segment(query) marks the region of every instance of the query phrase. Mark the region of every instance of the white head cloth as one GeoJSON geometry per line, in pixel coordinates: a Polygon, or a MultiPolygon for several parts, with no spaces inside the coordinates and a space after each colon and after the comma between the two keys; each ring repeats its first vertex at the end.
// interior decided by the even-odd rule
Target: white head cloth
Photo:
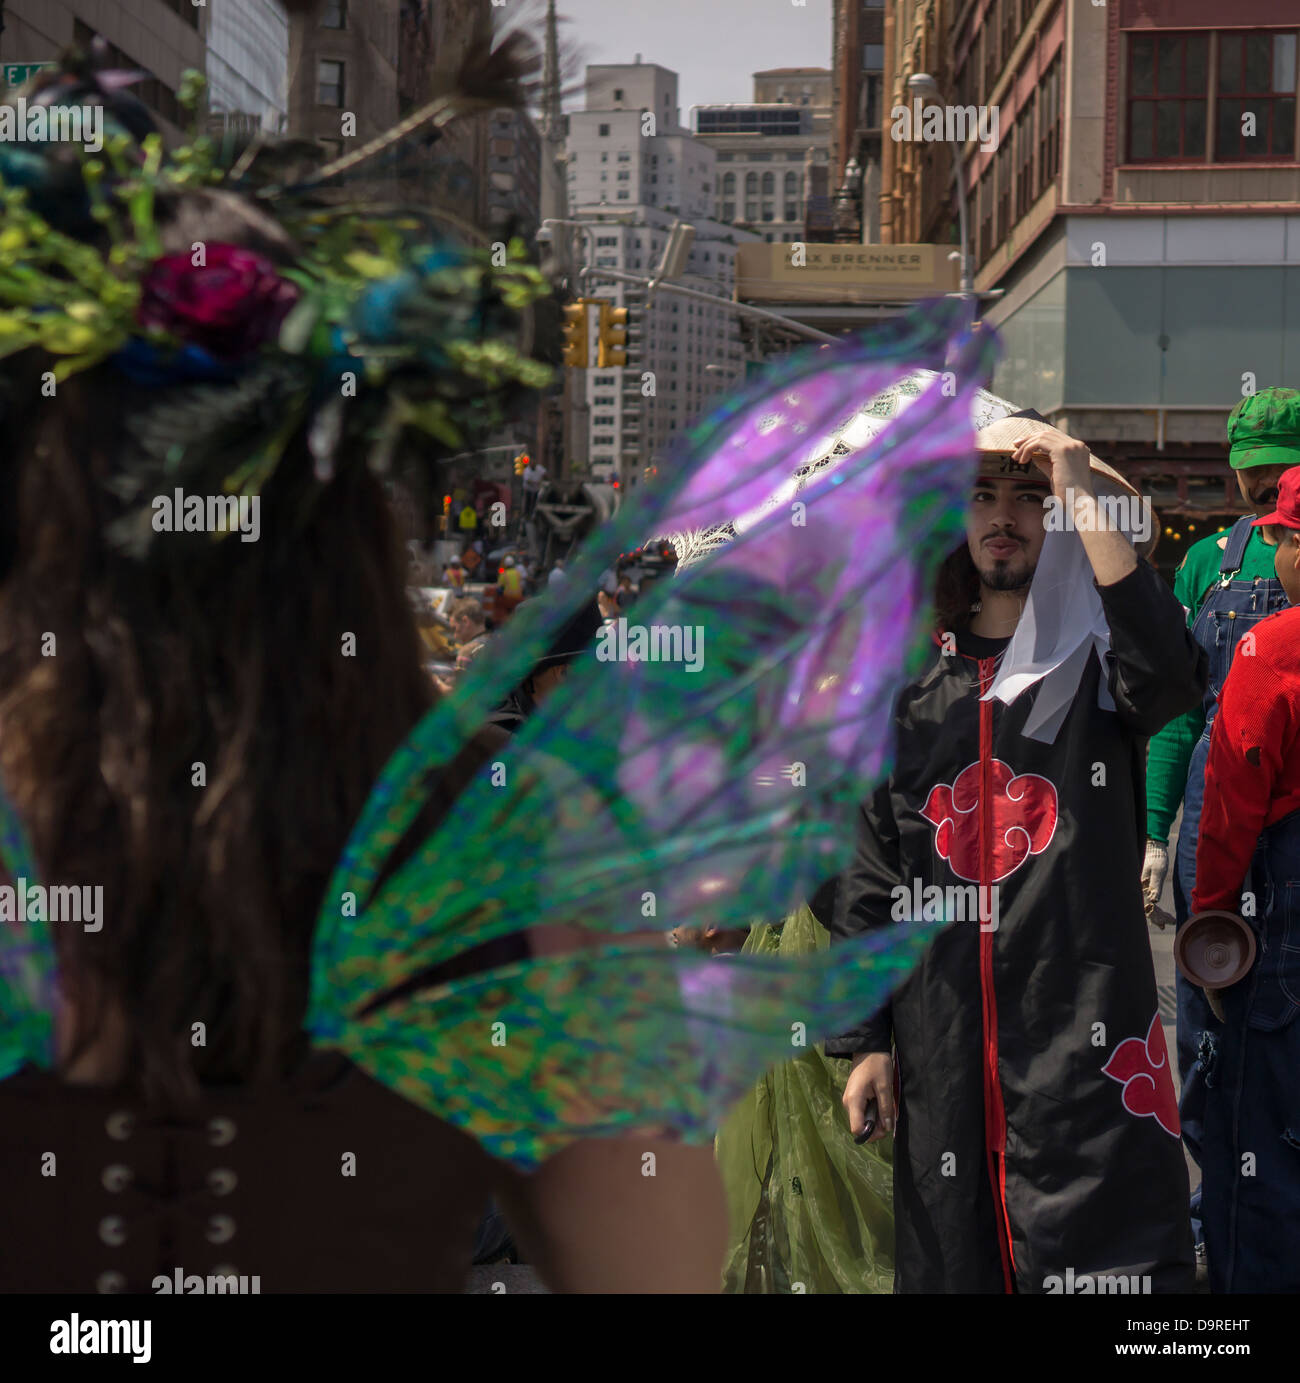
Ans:
{"type": "MultiPolygon", "coordinates": [[[[1095,648],[1104,672],[1110,635],[1089,562],[1078,532],[1048,530],[1029,589],[1028,601],[990,689],[982,699],[997,699],[1008,705],[1041,681],[1038,697],[1022,732],[1026,737],[1044,743],[1054,742],[1084,675],[1089,655],[1095,648]]],[[[1112,519],[1132,541],[1133,536],[1127,524],[1133,510],[1127,505],[1118,505],[1112,519]]],[[[1097,700],[1102,709],[1114,711],[1115,706],[1103,674],[1097,700]]],[[[1119,489],[1095,475],[1097,495],[1120,494],[1119,489]]]]}

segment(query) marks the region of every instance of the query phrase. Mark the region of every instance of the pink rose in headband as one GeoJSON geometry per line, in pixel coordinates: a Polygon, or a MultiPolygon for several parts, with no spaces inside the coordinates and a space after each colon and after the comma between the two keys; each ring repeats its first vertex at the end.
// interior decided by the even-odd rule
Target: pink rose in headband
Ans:
{"type": "Polygon", "coordinates": [[[244,356],[277,336],[283,319],[298,298],[299,288],[279,275],[267,257],[237,246],[220,243],[206,245],[205,263],[196,267],[189,254],[166,255],[153,263],[143,278],[137,319],[142,326],[160,327],[183,342],[203,349],[216,359],[229,361],[244,356]]]}

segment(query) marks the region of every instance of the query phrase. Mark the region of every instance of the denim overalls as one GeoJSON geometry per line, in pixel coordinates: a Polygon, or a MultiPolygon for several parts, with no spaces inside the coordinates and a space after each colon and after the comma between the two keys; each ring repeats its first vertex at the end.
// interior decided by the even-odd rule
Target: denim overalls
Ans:
{"type": "MultiPolygon", "coordinates": [[[[1252,515],[1239,519],[1230,529],[1220,568],[1220,578],[1203,603],[1192,626],[1192,634],[1208,656],[1208,680],[1205,698],[1205,729],[1191,756],[1183,802],[1182,821],[1176,849],[1174,889],[1176,921],[1180,925],[1187,920],[1194,882],[1196,849],[1211,731],[1218,708],[1218,699],[1240,639],[1262,619],[1289,604],[1280,582],[1273,578],[1235,579],[1252,533],[1252,515]]],[[[1184,1142],[1199,1165],[1205,1090],[1204,1072],[1197,1060],[1203,1041],[1213,1045],[1221,1030],[1200,989],[1177,974],[1177,1049],[1182,1088],[1180,1118],[1184,1142]]]]}
{"type": "Polygon", "coordinates": [[[1212,1292],[1300,1293],[1300,1022],[1300,844],[1300,810],[1263,830],[1252,866],[1252,880],[1257,887],[1256,960],[1246,978],[1222,993],[1226,1021],[1202,1055],[1205,1086],[1202,1144],[1202,1211],[1212,1292]]]}

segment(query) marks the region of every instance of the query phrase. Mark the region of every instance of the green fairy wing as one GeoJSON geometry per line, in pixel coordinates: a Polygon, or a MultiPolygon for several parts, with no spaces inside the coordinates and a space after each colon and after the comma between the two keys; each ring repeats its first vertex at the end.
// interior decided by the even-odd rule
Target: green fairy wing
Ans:
{"type": "Polygon", "coordinates": [[[475,1135],[490,1152],[528,1168],[573,1139],[655,1127],[703,1142],[764,1067],[789,1055],[793,1033],[809,1041],[850,1026],[879,1005],[915,962],[933,931],[907,923],[884,936],[793,959],[750,954],[716,960],[636,935],[684,926],[735,926],[782,916],[849,861],[854,807],[891,766],[893,698],[917,668],[929,625],[929,595],[937,563],[958,543],[973,468],[971,402],[991,363],[989,334],[971,331],[964,304],[945,301],[844,346],[794,355],[691,430],[660,487],[642,488],[571,566],[571,582],[524,606],[390,761],[362,814],[325,898],[316,938],[309,1026],[316,1044],[341,1049],[384,1083],[475,1135]],[[468,784],[450,817],[389,873],[385,869],[450,762],[591,592],[610,563],[647,533],[704,530],[739,512],[754,515],[738,536],[638,603],[634,623],[611,627],[501,754],[468,784]],[[766,502],[867,401],[916,368],[935,370],[931,385],[863,447],[805,481],[790,505],[766,502]],[[494,939],[558,922],[585,940],[582,948],[421,987],[420,975],[494,939]]]}

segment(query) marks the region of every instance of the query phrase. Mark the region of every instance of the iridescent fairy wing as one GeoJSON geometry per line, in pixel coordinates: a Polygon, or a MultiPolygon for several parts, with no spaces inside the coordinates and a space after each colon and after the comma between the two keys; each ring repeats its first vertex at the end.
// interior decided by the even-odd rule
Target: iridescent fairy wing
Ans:
{"type": "Polygon", "coordinates": [[[929,933],[909,923],[878,939],[795,960],[748,955],[716,961],[667,949],[659,932],[678,926],[730,926],[782,915],[848,862],[854,807],[890,767],[892,700],[913,671],[926,633],[935,566],[958,540],[972,469],[971,396],[990,365],[987,334],[970,335],[961,307],[946,302],[846,347],[802,354],[692,430],[664,488],[641,491],[575,564],[567,597],[529,601],[451,699],[431,713],[385,771],[326,897],[317,935],[310,1027],[318,1044],[342,1048],[379,1079],[470,1131],[492,1152],[527,1167],[573,1138],[655,1125],[703,1140],[749,1081],[798,1042],[845,1028],[879,1005],[918,956],[929,933]],[[461,749],[493,701],[518,681],[614,557],[647,532],[699,530],[754,510],[748,529],[636,606],[634,625],[607,626],[600,644],[460,796],[453,816],[376,889],[374,883],[423,804],[440,767],[461,749]],[[862,405],[915,367],[948,371],[864,447],[805,484],[791,505],[764,508],[764,501],[862,405]],[[494,938],[557,922],[586,937],[585,948],[422,989],[419,974],[494,938]]]}
{"type": "MultiPolygon", "coordinates": [[[[52,1020],[56,966],[52,938],[47,923],[16,920],[16,915],[9,921],[0,916],[0,1079],[7,1077],[28,1061],[48,1067],[52,1056],[52,1020]]],[[[22,824],[7,797],[0,793],[0,858],[9,889],[40,882],[34,858],[22,824]]]]}

